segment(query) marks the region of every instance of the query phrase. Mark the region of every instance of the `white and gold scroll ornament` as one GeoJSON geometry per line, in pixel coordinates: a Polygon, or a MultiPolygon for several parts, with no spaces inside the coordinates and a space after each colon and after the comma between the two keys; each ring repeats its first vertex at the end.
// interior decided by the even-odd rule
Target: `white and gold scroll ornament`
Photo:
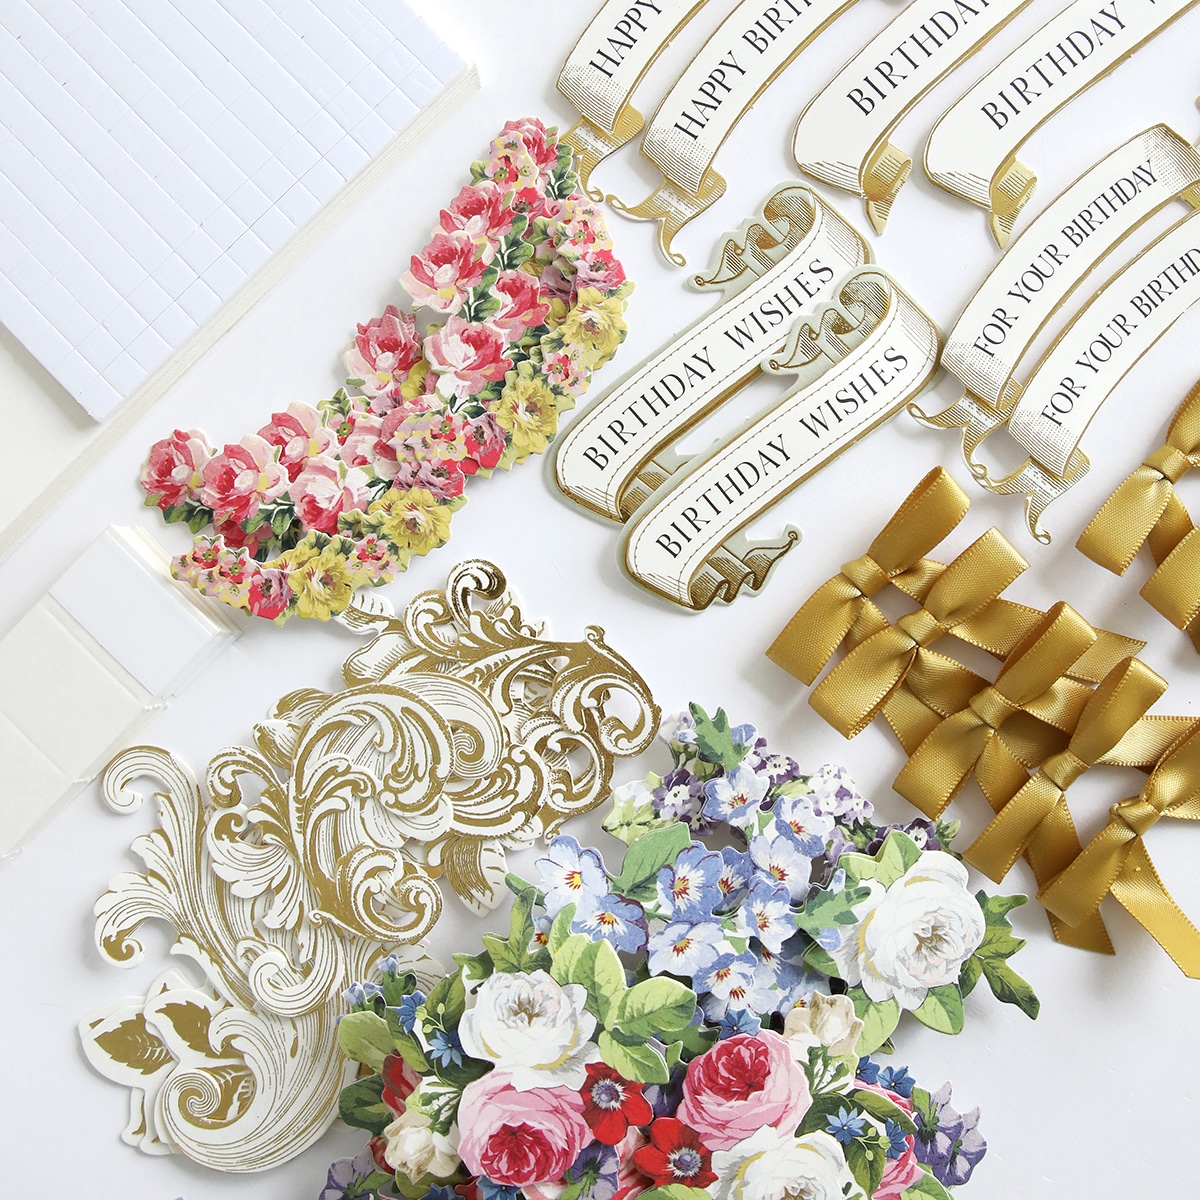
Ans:
{"type": "Polygon", "coordinates": [[[983,440],[1006,423],[1023,389],[1015,376],[1020,362],[1041,331],[1097,265],[1135,231],[1174,200],[1200,204],[1200,155],[1185,139],[1164,125],[1156,125],[1130,139],[1073,182],[1015,239],[963,311],[947,339],[940,363],[965,386],[961,400],[939,413],[929,415],[914,405],[909,410],[921,421],[939,428],[961,430],[964,459],[974,476],[987,486],[995,486],[987,467],[974,457],[983,440]]]}
{"type": "Polygon", "coordinates": [[[762,356],[782,349],[791,323],[803,313],[832,298],[839,281],[871,258],[865,239],[808,187],[791,183],[778,189],[763,205],[761,216],[746,223],[717,249],[709,275],[693,277],[694,287],[722,289],[723,301],[591,403],[580,414],[560,440],[555,458],[555,482],[566,497],[600,517],[621,523],[669,476],[658,461],[665,449],[759,373],[762,356]]]}
{"type": "Polygon", "coordinates": [[[678,32],[703,7],[707,0],[607,0],[576,43],[558,77],[557,88],[582,117],[563,138],[577,150],[580,186],[598,203],[604,194],[589,187],[591,173],[599,163],[633,139],[644,127],[644,115],[633,106],[633,95],[648,70],[678,32]]]}
{"type": "Polygon", "coordinates": [[[663,181],[649,197],[635,206],[626,205],[610,194],[609,203],[632,218],[657,222],[659,247],[671,262],[682,266],[686,260],[671,249],[674,236],[686,224],[716,202],[725,191],[726,181],[712,166],[720,148],[744,114],[773,81],[812,40],[857,0],[742,0],[718,28],[669,91],[642,138],[641,153],[662,173],[663,181]]]}
{"type": "Polygon", "coordinates": [[[835,300],[795,324],[782,355],[764,364],[770,372],[796,374],[796,383],[775,403],[707,451],[685,461],[631,516],[620,546],[624,569],[634,580],[657,595],[689,609],[702,610],[715,600],[732,601],[742,589],[759,590],[775,562],[799,539],[792,527],[773,543],[753,543],[742,531],[792,490],[907,404],[936,374],[940,340],[936,326],[888,276],[874,268],[863,268],[842,282],[835,300]]]}
{"type": "Polygon", "coordinates": [[[381,957],[395,952],[402,968],[435,979],[442,970],[414,947],[434,926],[442,907],[443,880],[477,913],[493,908],[504,896],[505,850],[551,835],[567,818],[597,806],[607,794],[615,757],[640,753],[653,737],[659,716],[643,680],[593,627],[581,642],[550,641],[524,619],[497,567],[478,560],[455,567],[445,591],[417,596],[399,618],[380,611],[351,610],[348,621],[375,636],[346,660],[341,691],[298,690],[283,697],[254,733],[254,746],[224,749],[209,762],[203,789],[186,766],[166,750],[141,746],[118,755],[104,774],[103,793],[113,809],[132,812],[142,804],[136,782],[156,779],[161,825],[132,844],[146,872],[119,874],[96,906],[97,947],[110,962],[133,967],[145,957],[137,932],[145,921],[164,921],[175,933],[171,952],[194,961],[202,983],[175,967],[159,977],[146,995],[114,1003],[80,1022],[85,1055],[102,1074],[130,1089],[131,1117],[123,1139],[151,1154],[178,1152],[214,1170],[254,1172],[288,1161],[320,1136],[337,1114],[338,1092],[356,1069],[335,1047],[342,990],[377,973],[381,957]]]}
{"type": "Polygon", "coordinates": [[[1000,480],[980,479],[992,492],[1025,496],[1029,529],[1040,542],[1051,540],[1039,521],[1046,507],[1076,483],[1088,470],[1091,462],[1079,446],[1085,430],[1120,381],[1200,296],[1200,211],[1195,211],[1178,222],[1111,278],[1060,334],[1038,364],[1015,405],[1007,423],[1008,433],[1029,456],[1021,468],[1000,480]]]}
{"type": "Polygon", "coordinates": [[[936,123],[925,150],[925,171],[936,185],[988,210],[992,232],[999,246],[1007,245],[1016,219],[1036,188],[1036,173],[1016,158],[1027,139],[1072,99],[1091,86],[1192,7],[1199,0],[1074,0],[969,89],[936,123]]]}
{"type": "Polygon", "coordinates": [[[1005,26],[1031,0],[912,0],[880,33],[855,55],[806,107],[796,124],[792,151],[800,169],[815,178],[863,197],[868,217],[877,233],[883,233],[895,198],[911,172],[912,158],[888,139],[898,124],[928,91],[1005,26]]]}

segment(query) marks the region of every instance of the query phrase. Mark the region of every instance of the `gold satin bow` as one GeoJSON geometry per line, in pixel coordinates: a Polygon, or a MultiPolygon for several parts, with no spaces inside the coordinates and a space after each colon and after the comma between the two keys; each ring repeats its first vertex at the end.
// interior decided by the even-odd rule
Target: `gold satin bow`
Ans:
{"type": "Polygon", "coordinates": [[[1078,539],[1077,546],[1085,555],[1117,574],[1124,574],[1141,546],[1148,543],[1157,568],[1141,590],[1143,597],[1175,626],[1188,631],[1196,648],[1200,651],[1200,538],[1174,486],[1191,469],[1200,467],[1200,383],[1196,384],[1177,410],[1164,443],[1118,486],[1078,539]]]}
{"type": "Polygon", "coordinates": [[[1073,727],[1081,706],[1080,693],[1055,687],[1069,668],[1097,640],[1093,628],[1073,609],[1062,601],[1054,606],[1016,649],[992,683],[975,694],[962,709],[939,724],[917,748],[894,782],[895,790],[932,818],[939,816],[974,771],[992,808],[1000,808],[1028,779],[1025,763],[1006,739],[1003,729],[1010,719],[1040,703],[1036,714],[1052,718],[1060,728],[1073,727]]]}
{"type": "Polygon", "coordinates": [[[817,589],[791,619],[766,652],[768,658],[810,685],[842,642],[851,635],[858,641],[888,626],[887,620],[870,598],[892,583],[907,583],[906,591],[933,580],[932,567],[941,572],[941,564],[928,564],[923,558],[959,524],[969,509],[969,497],[945,470],[939,466],[927,474],[909,495],[863,555],[843,565],[841,572],[817,589]]]}
{"type": "Polygon", "coordinates": [[[1156,767],[1139,795],[1112,806],[1108,823],[1069,866],[1037,895],[1045,907],[1070,925],[1078,925],[1098,911],[1101,900],[1110,893],[1156,939],[1189,978],[1200,978],[1200,932],[1180,909],[1161,880],[1143,842],[1143,834],[1160,819],[1200,820],[1200,730],[1195,730],[1178,741],[1156,767]]]}
{"type": "Polygon", "coordinates": [[[950,632],[1003,592],[1029,565],[996,528],[991,528],[949,564],[930,587],[923,607],[871,635],[854,648],[822,681],[810,695],[810,703],[826,721],[846,737],[856,736],[880,713],[889,699],[905,681],[923,702],[941,712],[954,712],[963,708],[978,689],[979,676],[948,657],[927,648],[939,637],[950,632]]]}

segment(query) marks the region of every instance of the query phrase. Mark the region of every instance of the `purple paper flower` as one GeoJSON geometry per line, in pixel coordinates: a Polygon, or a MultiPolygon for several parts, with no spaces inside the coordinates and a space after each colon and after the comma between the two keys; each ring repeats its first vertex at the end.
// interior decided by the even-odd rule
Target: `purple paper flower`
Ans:
{"type": "Polygon", "coordinates": [[[853,779],[845,768],[834,764],[824,764],[810,779],[813,807],[821,814],[851,822],[870,819],[874,806],[862,795],[853,779]]]}
{"type": "Polygon", "coordinates": [[[928,1125],[919,1108],[915,1115],[918,1131],[914,1149],[918,1161],[929,1165],[936,1179],[947,1187],[956,1187],[968,1182],[975,1167],[986,1153],[987,1143],[977,1128],[979,1108],[962,1115],[950,1105],[951,1085],[947,1083],[931,1095],[935,1126],[928,1125]]]}
{"type": "Polygon", "coordinates": [[[376,1195],[376,1188],[391,1181],[391,1176],[380,1171],[368,1144],[352,1158],[339,1159],[332,1163],[329,1169],[326,1184],[319,1195],[319,1200],[365,1200],[376,1195]],[[373,1183],[369,1183],[372,1176],[377,1176],[373,1183]]]}
{"type": "Polygon", "coordinates": [[[682,767],[669,773],[663,780],[661,785],[652,791],[652,802],[656,813],[663,818],[683,820],[694,832],[703,833],[711,830],[711,823],[703,817],[702,812],[705,799],[704,782],[682,767]]]}
{"type": "Polygon", "coordinates": [[[567,1182],[580,1184],[579,1200],[612,1200],[618,1189],[619,1161],[615,1147],[594,1141],[583,1149],[566,1174],[567,1182]]]}
{"type": "Polygon", "coordinates": [[[798,763],[789,756],[767,751],[766,740],[760,740],[747,757],[746,763],[759,773],[767,774],[772,789],[799,778],[802,772],[798,763]]]}

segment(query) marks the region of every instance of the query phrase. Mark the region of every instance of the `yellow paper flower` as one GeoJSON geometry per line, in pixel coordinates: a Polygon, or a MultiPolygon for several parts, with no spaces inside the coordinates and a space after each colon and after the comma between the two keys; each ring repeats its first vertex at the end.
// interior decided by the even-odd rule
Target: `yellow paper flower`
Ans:
{"type": "Polygon", "coordinates": [[[414,364],[405,380],[401,385],[399,390],[402,398],[410,401],[425,392],[425,381],[430,369],[430,364],[427,359],[423,358],[414,364]]]}
{"type": "Polygon", "coordinates": [[[565,318],[558,329],[559,336],[581,348],[590,367],[600,366],[614,355],[624,337],[627,326],[624,317],[624,301],[618,296],[605,297],[597,288],[584,288],[579,291],[576,306],[565,318]]]}
{"type": "Polygon", "coordinates": [[[401,550],[406,550],[415,555],[423,555],[449,541],[452,506],[440,503],[427,488],[412,488],[405,492],[392,488],[377,502],[387,515],[381,526],[382,535],[401,550]]]}
{"type": "Polygon", "coordinates": [[[509,373],[504,391],[494,412],[498,424],[510,435],[516,462],[523,462],[532,454],[542,454],[557,431],[558,413],[558,399],[541,373],[534,375],[530,369],[509,373]]]}
{"type": "Polygon", "coordinates": [[[296,611],[299,616],[326,621],[349,606],[354,588],[344,554],[332,543],[319,550],[314,544],[301,544],[281,554],[272,565],[288,571],[288,582],[296,598],[296,611]]]}

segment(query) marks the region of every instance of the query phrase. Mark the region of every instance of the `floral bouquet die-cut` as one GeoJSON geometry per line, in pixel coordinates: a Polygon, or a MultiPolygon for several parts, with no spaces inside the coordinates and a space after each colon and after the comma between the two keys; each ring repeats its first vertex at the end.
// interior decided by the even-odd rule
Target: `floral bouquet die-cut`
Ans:
{"type": "Polygon", "coordinates": [[[905,1068],[880,1063],[904,1010],[943,1033],[963,1028],[963,996],[983,976],[998,997],[1036,1016],[1037,998],[1006,961],[1022,947],[1004,915],[1024,898],[973,896],[951,847],[955,826],[918,820],[905,828],[875,824],[871,806],[840,767],[805,776],[792,758],[772,752],[754,728],[693,708],[662,727],[674,769],[615,790],[605,828],[627,845],[619,871],[608,870],[600,853],[561,835],[538,862],[539,882],[508,876],[516,896],[507,937],[486,933],[481,954],[455,954],[457,969],[426,993],[394,964],[385,963],[378,983],[355,985],[339,1029],[340,1046],[366,1069],[341,1095],[342,1117],[371,1135],[361,1155],[333,1164],[321,1200],[394,1196],[476,1200],[829,1200],[940,1197],[967,1180],[986,1149],[975,1113],[952,1108],[949,1084],[934,1092],[918,1087],[905,1068]]]}
{"type": "Polygon", "coordinates": [[[357,326],[357,336],[344,356],[347,384],[317,406],[295,401],[255,432],[216,452],[202,432],[178,430],[153,445],[140,479],[147,505],[158,508],[167,522],[185,522],[196,537],[192,550],[172,563],[176,577],[236,608],[280,623],[295,615],[326,620],[347,609],[355,589],[389,582],[409,561],[447,543],[452,514],[465,503],[467,481],[543,453],[557,432],[559,414],[573,407],[595,371],[613,356],[626,335],[624,309],[632,286],[615,256],[601,211],[578,189],[574,149],[534,117],[506,124],[484,159],[471,167],[471,180],[441,213],[431,238],[400,279],[413,310],[388,305],[382,315],[357,326]]]}

